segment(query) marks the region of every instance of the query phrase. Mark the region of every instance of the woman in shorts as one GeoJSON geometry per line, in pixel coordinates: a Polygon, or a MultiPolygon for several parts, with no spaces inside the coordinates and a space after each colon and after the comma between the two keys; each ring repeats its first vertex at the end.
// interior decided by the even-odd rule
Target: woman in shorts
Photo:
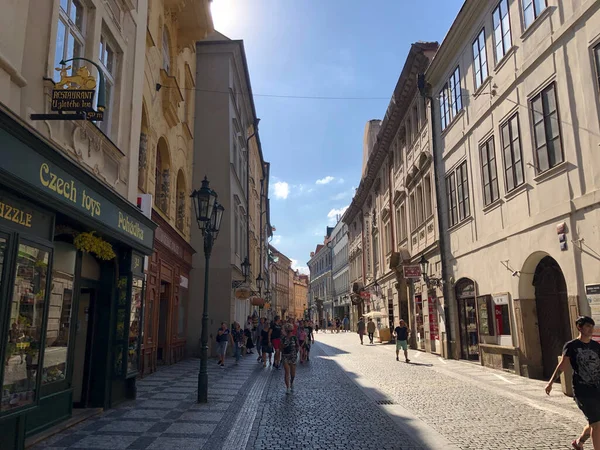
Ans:
{"type": "Polygon", "coordinates": [[[282,357],[285,373],[286,394],[289,394],[294,391],[294,381],[296,373],[296,361],[297,361],[299,345],[297,336],[293,334],[293,324],[286,324],[284,329],[286,333],[281,339],[282,357]]]}
{"type": "Polygon", "coordinates": [[[271,366],[271,357],[273,353],[273,349],[269,342],[270,324],[268,321],[265,321],[263,325],[263,329],[261,330],[260,343],[262,353],[262,357],[263,367],[266,367],[267,357],[268,359],[269,366],[271,366]]]}

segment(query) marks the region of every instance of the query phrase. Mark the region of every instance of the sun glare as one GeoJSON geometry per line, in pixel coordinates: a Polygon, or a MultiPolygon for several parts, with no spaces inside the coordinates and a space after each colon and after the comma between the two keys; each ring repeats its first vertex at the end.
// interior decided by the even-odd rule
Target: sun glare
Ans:
{"type": "Polygon", "coordinates": [[[226,35],[235,30],[237,16],[236,12],[237,8],[234,6],[235,0],[213,0],[211,4],[211,8],[215,30],[216,30],[226,35]]]}

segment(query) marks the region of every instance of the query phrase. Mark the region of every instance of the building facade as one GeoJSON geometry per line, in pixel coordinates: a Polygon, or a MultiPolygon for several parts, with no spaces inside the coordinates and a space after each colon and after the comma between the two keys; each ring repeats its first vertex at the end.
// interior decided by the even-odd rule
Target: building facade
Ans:
{"type": "Polygon", "coordinates": [[[25,439],[72,417],[73,408],[110,408],[128,398],[135,398],[140,352],[143,273],[143,257],[152,254],[155,224],[135,208],[143,74],[145,41],[147,12],[147,2],[58,0],[42,2],[11,2],[0,18],[0,204],[0,258],[3,268],[0,274],[0,345],[2,392],[0,403],[0,431],[3,449],[23,448],[25,439]],[[99,85],[105,83],[105,98],[99,97],[99,85]],[[77,109],[57,117],[65,107],[77,109]]]}
{"type": "Polygon", "coordinates": [[[436,170],[444,191],[440,217],[448,238],[445,253],[451,297],[453,357],[480,361],[483,365],[510,370],[525,376],[547,379],[555,366],[563,343],[577,335],[573,322],[578,314],[591,314],[597,321],[600,317],[592,294],[598,282],[597,258],[599,205],[597,199],[599,186],[597,149],[599,131],[600,5],[592,1],[565,2],[556,0],[524,1],[466,1],[425,75],[434,104],[432,149],[439,158],[436,170]]]}
{"type": "Polygon", "coordinates": [[[306,318],[307,309],[307,305],[308,287],[309,279],[308,275],[301,274],[297,271],[295,271],[293,279],[294,287],[294,308],[295,312],[294,317],[299,318],[306,318]]]}
{"type": "Polygon", "coordinates": [[[438,47],[437,43],[420,42],[412,44],[383,122],[371,121],[366,125],[364,145],[372,145],[371,149],[363,148],[363,176],[352,202],[343,218],[350,231],[350,273],[353,303],[359,304],[363,314],[373,317],[380,329],[393,329],[403,317],[413,331],[411,344],[414,348],[438,353],[442,352],[443,316],[443,303],[441,290],[417,274],[417,278],[405,277],[404,266],[419,268],[419,261],[424,255],[430,262],[431,279],[442,270],[438,247],[438,230],[432,160],[429,145],[428,111],[426,102],[417,85],[418,75],[425,71],[438,47]]]}
{"type": "Polygon", "coordinates": [[[204,39],[213,29],[208,0],[201,1],[196,4],[184,1],[169,2],[157,0],[150,2],[148,12],[141,124],[138,166],[138,187],[140,198],[148,198],[152,206],[151,218],[159,225],[155,235],[155,250],[148,263],[144,315],[144,339],[142,355],[143,374],[154,372],[158,365],[175,363],[183,358],[186,344],[189,295],[189,281],[194,251],[190,244],[191,206],[189,197],[192,190],[192,166],[194,146],[194,133],[195,97],[192,92],[196,82],[196,62],[195,41],[204,39]]]}
{"type": "MultiPolygon", "coordinates": [[[[199,188],[204,177],[209,176],[210,186],[218,195],[218,201],[225,209],[218,239],[214,242],[209,275],[210,282],[209,315],[211,319],[211,344],[220,321],[245,323],[246,319],[255,310],[248,299],[235,297],[235,287],[242,283],[246,284],[255,294],[260,292],[257,279],[267,265],[268,256],[266,235],[270,233],[268,206],[268,164],[263,160],[258,128],[258,123],[243,42],[231,40],[216,32],[196,44],[196,93],[195,135],[203,137],[201,142],[195,139],[192,184],[199,188]],[[243,266],[244,261],[248,261],[248,275],[244,277],[243,266]]],[[[188,322],[201,323],[205,257],[202,251],[193,256],[189,297],[199,300],[189,304],[188,322]]],[[[195,327],[193,331],[188,327],[188,354],[199,354],[200,327],[195,327]]],[[[196,227],[191,227],[191,245],[198,250],[203,248],[202,232],[196,227]]],[[[269,280],[266,272],[262,278],[269,280]]]]}
{"type": "Polygon", "coordinates": [[[290,280],[291,260],[270,244],[269,249],[273,261],[270,268],[271,286],[271,317],[278,316],[284,319],[293,315],[293,302],[289,301],[293,298],[293,273],[290,280]]]}
{"type": "Polygon", "coordinates": [[[333,316],[341,320],[347,315],[350,319],[350,278],[348,260],[348,226],[340,219],[332,231],[332,270],[333,292],[333,316]]]}
{"type": "Polygon", "coordinates": [[[329,320],[334,320],[333,301],[334,295],[333,291],[332,268],[332,251],[331,234],[333,231],[333,227],[327,227],[323,245],[318,243],[315,252],[311,252],[311,257],[307,264],[310,272],[309,301],[310,314],[313,321],[319,324],[319,327],[325,329],[329,320]]]}

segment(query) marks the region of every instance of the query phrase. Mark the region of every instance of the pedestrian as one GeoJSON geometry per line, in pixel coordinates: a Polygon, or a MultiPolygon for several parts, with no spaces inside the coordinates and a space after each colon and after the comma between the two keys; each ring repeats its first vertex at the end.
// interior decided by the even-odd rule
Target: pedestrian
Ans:
{"type": "Polygon", "coordinates": [[[268,340],[269,346],[273,346],[275,353],[274,362],[274,366],[276,369],[280,369],[281,351],[282,323],[279,316],[275,316],[273,322],[269,331],[268,340]]]}
{"type": "Polygon", "coordinates": [[[226,323],[222,322],[220,327],[217,332],[216,341],[217,341],[217,345],[218,365],[224,368],[224,364],[227,346],[229,339],[230,331],[227,327],[226,323]]]}
{"type": "Polygon", "coordinates": [[[374,344],[374,335],[376,327],[375,321],[374,323],[371,317],[368,319],[367,330],[369,339],[371,344],[374,344]]]}
{"type": "Polygon", "coordinates": [[[402,349],[404,353],[406,363],[409,363],[410,361],[408,357],[408,338],[410,331],[403,319],[400,319],[399,324],[395,329],[396,337],[396,361],[399,361],[399,350],[402,349]]]}
{"type": "Polygon", "coordinates": [[[266,367],[267,359],[270,367],[271,365],[271,358],[273,351],[273,349],[269,342],[269,336],[271,328],[269,322],[265,320],[263,327],[261,331],[260,345],[260,349],[262,353],[262,357],[263,367],[266,367]]]}
{"type": "Polygon", "coordinates": [[[307,334],[307,338],[305,342],[306,360],[308,363],[310,360],[309,358],[311,346],[314,342],[313,325],[312,321],[305,321],[305,329],[307,334]]]}
{"type": "Polygon", "coordinates": [[[579,333],[577,338],[566,343],[563,348],[562,357],[545,389],[546,394],[550,394],[553,384],[559,373],[564,371],[570,363],[572,368],[573,376],[572,380],[574,399],[577,405],[584,414],[588,422],[580,436],[571,443],[572,447],[577,450],[583,450],[583,445],[591,433],[592,442],[595,449],[600,449],[600,344],[592,339],[595,323],[591,317],[582,316],[577,319],[575,323],[579,333]]]}
{"type": "Polygon", "coordinates": [[[289,394],[294,391],[294,381],[296,374],[296,365],[299,346],[297,337],[293,333],[293,324],[285,324],[285,330],[286,334],[282,337],[281,342],[283,357],[283,362],[285,373],[286,394],[289,394]]]}
{"type": "Polygon", "coordinates": [[[347,315],[345,315],[343,321],[343,326],[344,332],[348,332],[349,330],[349,319],[347,315]]]}
{"type": "Polygon", "coordinates": [[[332,334],[333,332],[333,330],[332,321],[329,319],[327,323],[327,327],[331,332],[332,334]]]}
{"type": "Polygon", "coordinates": [[[232,346],[234,350],[235,364],[239,364],[239,360],[241,359],[241,354],[242,348],[244,344],[244,332],[241,328],[240,324],[238,322],[234,322],[232,331],[230,335],[232,346]]]}
{"type": "Polygon", "coordinates": [[[300,322],[297,329],[296,334],[298,341],[300,353],[300,362],[302,365],[306,358],[306,354],[305,345],[307,338],[307,333],[304,327],[304,324],[300,322]]]}
{"type": "Polygon", "coordinates": [[[262,354],[262,346],[264,342],[265,346],[267,344],[267,340],[262,341],[263,330],[264,330],[266,319],[264,318],[260,318],[258,324],[256,328],[256,334],[255,338],[257,345],[257,354],[258,352],[257,362],[261,362],[263,361],[262,354]]]}
{"type": "Polygon", "coordinates": [[[319,329],[318,320],[317,323],[315,323],[314,329],[315,327],[315,332],[318,333],[319,329]]]}
{"type": "Polygon", "coordinates": [[[363,345],[363,339],[365,332],[365,325],[363,317],[360,317],[357,326],[357,328],[360,339],[361,345],[363,345]]]}

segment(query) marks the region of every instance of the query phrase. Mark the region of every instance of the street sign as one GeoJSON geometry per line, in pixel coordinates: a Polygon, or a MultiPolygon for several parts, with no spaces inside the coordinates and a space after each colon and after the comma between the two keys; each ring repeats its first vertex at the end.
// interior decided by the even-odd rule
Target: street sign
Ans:
{"type": "Polygon", "coordinates": [[[403,267],[404,277],[407,278],[418,279],[422,277],[420,265],[406,265],[404,266],[403,267]]]}

